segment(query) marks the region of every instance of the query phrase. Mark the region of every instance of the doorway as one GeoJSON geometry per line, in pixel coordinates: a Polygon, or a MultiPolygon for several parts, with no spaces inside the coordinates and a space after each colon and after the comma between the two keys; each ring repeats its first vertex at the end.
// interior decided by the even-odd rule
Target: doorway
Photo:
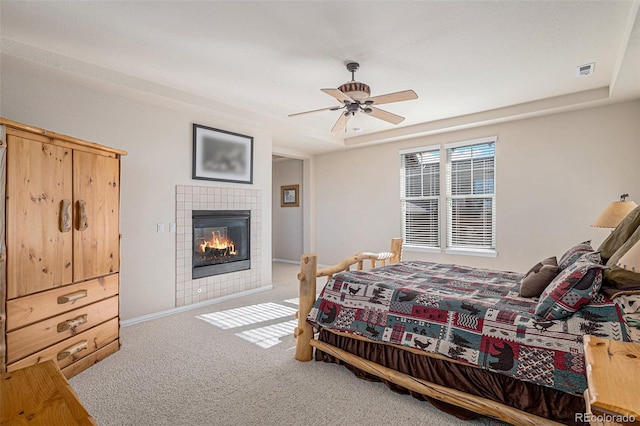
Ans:
{"type": "Polygon", "coordinates": [[[304,251],[304,197],[308,194],[304,193],[304,160],[276,155],[272,155],[272,256],[274,261],[280,261],[298,263],[304,251]],[[283,202],[283,186],[286,190],[285,196],[297,196],[297,202],[283,202]]]}

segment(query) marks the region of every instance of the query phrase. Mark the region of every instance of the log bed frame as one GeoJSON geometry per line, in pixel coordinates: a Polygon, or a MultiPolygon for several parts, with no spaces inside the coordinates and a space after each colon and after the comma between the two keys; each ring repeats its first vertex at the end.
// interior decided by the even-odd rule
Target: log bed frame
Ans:
{"type": "MultiPolygon", "coordinates": [[[[401,260],[402,238],[393,238],[390,251],[381,253],[363,252],[345,259],[334,265],[318,269],[316,254],[302,254],[300,271],[297,277],[299,281],[299,310],[297,314],[298,324],[293,334],[297,338],[295,359],[299,361],[311,361],[314,347],[333,356],[354,367],[415,392],[473,412],[491,417],[516,425],[560,425],[560,423],[522,411],[501,403],[453,389],[411,376],[362,358],[324,342],[315,339],[313,327],[305,321],[315,302],[317,293],[316,284],[317,278],[326,276],[328,281],[336,273],[350,270],[356,264],[356,270],[363,270],[364,261],[369,260],[371,268],[395,263],[401,260]]],[[[375,343],[388,345],[428,357],[440,359],[455,363],[460,362],[438,354],[424,352],[416,349],[380,342],[375,343]]],[[[374,342],[364,337],[331,330],[326,330],[335,334],[365,341],[374,342]]]]}

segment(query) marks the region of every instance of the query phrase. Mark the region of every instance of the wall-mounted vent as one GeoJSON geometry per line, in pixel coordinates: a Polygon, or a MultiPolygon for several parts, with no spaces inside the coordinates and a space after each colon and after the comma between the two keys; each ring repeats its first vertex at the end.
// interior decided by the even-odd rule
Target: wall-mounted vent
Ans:
{"type": "Polygon", "coordinates": [[[585,76],[590,74],[594,72],[595,68],[595,62],[591,63],[579,66],[576,68],[578,77],[579,76],[585,76]]]}

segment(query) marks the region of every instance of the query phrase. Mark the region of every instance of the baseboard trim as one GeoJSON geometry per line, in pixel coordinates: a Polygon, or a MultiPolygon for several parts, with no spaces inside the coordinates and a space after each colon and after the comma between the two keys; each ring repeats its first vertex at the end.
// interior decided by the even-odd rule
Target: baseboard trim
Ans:
{"type": "Polygon", "coordinates": [[[291,264],[295,264],[299,265],[300,263],[300,261],[295,261],[291,260],[281,259],[273,258],[272,261],[275,262],[287,263],[291,264]]]}
{"type": "MultiPolygon", "coordinates": [[[[272,261],[274,262],[278,262],[292,264],[300,265],[300,261],[296,261],[283,259],[273,258],[272,261]]],[[[318,264],[317,267],[320,268],[331,266],[333,266],[329,264],[318,264]]]]}
{"type": "Polygon", "coordinates": [[[120,321],[120,326],[124,327],[171,315],[205,306],[211,305],[238,298],[273,289],[273,285],[269,285],[229,295],[228,295],[191,304],[166,310],[126,320],[120,321]]]}

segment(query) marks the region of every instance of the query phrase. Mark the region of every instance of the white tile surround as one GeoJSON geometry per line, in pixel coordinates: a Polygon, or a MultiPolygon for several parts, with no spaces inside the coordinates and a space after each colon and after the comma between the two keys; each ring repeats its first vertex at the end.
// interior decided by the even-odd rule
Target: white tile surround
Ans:
{"type": "Polygon", "coordinates": [[[254,189],[245,189],[176,185],[176,299],[175,306],[179,307],[244,291],[261,287],[262,255],[262,236],[261,230],[262,224],[261,191],[254,189]],[[196,279],[192,279],[192,212],[194,210],[251,210],[250,230],[251,248],[251,269],[196,279]]]}

